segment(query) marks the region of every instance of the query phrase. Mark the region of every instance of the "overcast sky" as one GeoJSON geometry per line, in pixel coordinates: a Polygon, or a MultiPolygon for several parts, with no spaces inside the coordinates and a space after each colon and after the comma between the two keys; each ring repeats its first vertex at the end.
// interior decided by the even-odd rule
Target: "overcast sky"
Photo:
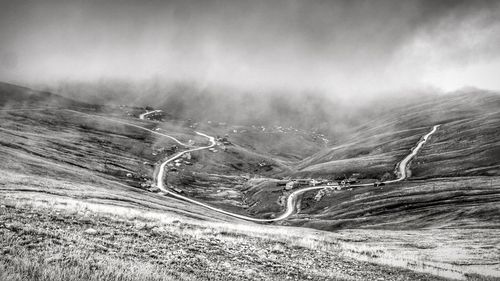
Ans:
{"type": "Polygon", "coordinates": [[[165,81],[187,80],[205,84],[219,84],[250,89],[282,88],[315,90],[346,93],[388,91],[428,86],[451,90],[466,86],[500,90],[500,1],[292,1],[236,1],[187,0],[171,1],[50,1],[16,1],[3,1],[0,13],[0,80],[27,83],[56,83],[62,80],[92,81],[96,79],[124,79],[141,81],[155,77],[165,81]]]}

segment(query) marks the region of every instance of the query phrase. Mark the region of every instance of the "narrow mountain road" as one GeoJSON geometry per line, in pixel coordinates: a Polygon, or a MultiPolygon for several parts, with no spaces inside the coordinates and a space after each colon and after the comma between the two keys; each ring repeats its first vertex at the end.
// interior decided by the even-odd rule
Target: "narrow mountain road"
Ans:
{"type": "Polygon", "coordinates": [[[392,180],[384,182],[385,183],[392,183],[401,181],[407,178],[408,165],[410,161],[419,151],[422,147],[427,141],[431,135],[435,133],[440,125],[436,125],[434,126],[433,126],[432,130],[422,138],[414,149],[412,149],[411,153],[408,155],[399,163],[398,168],[399,178],[392,180]]]}
{"type": "MultiPolygon", "coordinates": [[[[416,147],[411,150],[411,153],[406,156],[402,161],[398,163],[397,169],[398,178],[393,180],[385,181],[381,183],[388,184],[402,181],[407,178],[407,173],[411,159],[416,156],[419,151],[422,147],[428,140],[431,135],[435,133],[440,125],[435,125],[430,132],[423,136],[419,142],[417,143],[416,147]]],[[[373,186],[373,183],[367,183],[365,184],[358,184],[350,185],[350,187],[358,187],[373,186]]]]}
{"type": "MultiPolygon", "coordinates": [[[[164,192],[172,196],[215,211],[231,216],[249,221],[258,222],[271,222],[283,220],[292,215],[295,209],[297,197],[301,194],[309,191],[327,188],[332,188],[329,186],[320,186],[308,187],[294,191],[288,198],[285,212],[276,218],[268,219],[259,219],[228,212],[192,199],[171,191],[166,188],[164,184],[164,180],[165,166],[172,161],[180,157],[186,153],[209,148],[216,146],[215,138],[199,132],[196,132],[197,134],[208,138],[211,144],[208,146],[191,149],[184,151],[178,153],[161,164],[156,180],[157,182],[157,187],[164,192]]],[[[416,155],[423,145],[433,133],[435,133],[439,125],[437,125],[427,134],[426,134],[409,155],[404,158],[398,165],[399,173],[399,179],[383,182],[386,183],[392,183],[404,180],[407,176],[407,166],[412,158],[416,155]]],[[[374,184],[364,184],[353,186],[351,187],[362,186],[371,186],[374,184]]]]}
{"type": "MultiPolygon", "coordinates": [[[[192,148],[178,153],[168,159],[161,164],[156,177],[156,185],[161,191],[173,197],[207,208],[217,212],[248,221],[259,222],[271,222],[283,220],[292,215],[295,209],[297,197],[301,194],[308,191],[325,188],[325,186],[317,186],[304,188],[291,193],[287,200],[287,204],[285,212],[276,218],[268,219],[262,219],[254,218],[226,211],[209,205],[171,191],[165,187],[164,181],[165,173],[165,168],[167,164],[177,159],[187,153],[211,148],[215,146],[216,144],[215,138],[199,132],[194,132],[199,135],[208,138],[210,144],[207,146],[192,148]]],[[[154,112],[144,113],[142,120],[149,114],[154,112]]],[[[167,137],[174,138],[169,136],[167,137]]]]}
{"type": "MultiPolygon", "coordinates": [[[[297,190],[290,194],[287,200],[286,211],[276,218],[268,219],[259,219],[229,212],[203,203],[171,191],[165,187],[164,183],[165,167],[167,164],[177,159],[186,153],[211,148],[216,145],[215,138],[199,132],[196,133],[209,139],[211,145],[195,148],[180,152],[163,162],[160,167],[157,177],[156,176],[157,187],[164,192],[176,198],[181,199],[206,208],[234,217],[249,221],[258,222],[271,222],[283,220],[292,215],[295,209],[297,197],[301,194],[309,191],[327,188],[332,188],[326,185],[309,187],[297,190]]],[[[439,125],[435,125],[429,134],[426,134],[409,155],[404,158],[399,164],[399,171],[400,175],[398,179],[384,182],[385,183],[391,183],[404,180],[407,176],[406,170],[409,162],[418,152],[431,135],[436,131],[439,125]]],[[[367,184],[365,185],[358,185],[361,186],[370,186],[374,184],[367,184]]]]}
{"type": "MultiPolygon", "coordinates": [[[[215,138],[199,132],[195,133],[199,135],[208,138],[210,144],[207,146],[192,148],[178,153],[168,159],[161,164],[156,179],[156,183],[158,188],[165,193],[174,197],[230,216],[249,221],[258,222],[273,222],[283,220],[292,215],[295,210],[296,202],[299,195],[312,190],[317,190],[327,188],[332,188],[329,186],[320,186],[308,187],[297,190],[290,194],[287,200],[285,212],[275,218],[269,219],[262,219],[254,218],[226,211],[209,205],[179,194],[166,188],[164,184],[165,168],[167,164],[187,153],[211,148],[216,145],[215,138]]],[[[404,158],[398,165],[399,173],[400,174],[398,179],[384,182],[385,183],[392,183],[404,180],[407,176],[407,166],[410,161],[418,152],[431,135],[436,131],[439,125],[435,125],[430,132],[423,137],[409,155],[404,158]]],[[[133,124],[126,122],[102,116],[94,115],[72,110],[66,110],[75,113],[94,117],[98,117],[112,122],[116,122],[148,131],[154,134],[172,139],[182,146],[193,147],[181,142],[174,137],[133,124]]],[[[155,111],[151,111],[143,114],[141,119],[145,119],[146,115],[155,113],[155,111]]],[[[371,186],[374,184],[364,184],[360,185],[353,185],[350,187],[367,186],[371,186]]]]}
{"type": "MultiPolygon", "coordinates": [[[[216,145],[215,138],[199,132],[195,133],[208,139],[210,143],[208,146],[196,147],[194,148],[190,145],[181,142],[174,137],[134,124],[115,119],[68,109],[60,109],[76,114],[98,118],[112,122],[114,122],[144,130],[160,136],[169,138],[181,145],[190,149],[178,153],[168,159],[161,164],[156,178],[157,186],[161,191],[174,197],[212,210],[221,213],[237,218],[249,221],[258,222],[273,222],[283,220],[292,215],[295,209],[298,196],[308,191],[322,189],[331,187],[326,185],[309,187],[303,188],[295,191],[288,196],[285,212],[275,218],[269,219],[260,219],[229,212],[192,199],[171,191],[165,187],[164,182],[165,170],[165,166],[176,159],[187,153],[211,148],[216,145]]],[[[409,155],[404,158],[398,165],[398,169],[399,177],[394,180],[386,181],[383,183],[392,183],[401,181],[406,179],[408,166],[410,161],[419,151],[433,133],[435,133],[439,125],[435,125],[431,131],[423,137],[409,155]]],[[[2,110],[5,111],[32,110],[45,110],[49,108],[17,109],[2,110]]],[[[158,111],[150,111],[140,115],[140,119],[144,119],[149,114],[155,113],[158,111]]],[[[360,184],[358,185],[350,185],[352,187],[370,186],[374,184],[360,184]]]]}
{"type": "Polygon", "coordinates": [[[199,135],[209,138],[211,144],[207,146],[195,148],[180,152],[175,155],[171,157],[161,164],[158,173],[156,177],[157,187],[163,192],[176,198],[184,200],[192,203],[230,216],[249,221],[258,222],[272,222],[281,220],[285,219],[290,216],[293,212],[295,208],[295,202],[299,194],[312,190],[318,189],[322,189],[325,187],[310,187],[298,190],[294,192],[288,197],[287,202],[287,206],[285,212],[278,217],[271,219],[262,219],[254,218],[242,215],[229,212],[206,204],[192,199],[187,197],[171,191],[165,187],[164,182],[165,166],[172,161],[180,157],[186,153],[210,148],[216,145],[214,138],[199,132],[195,132],[199,135]]]}

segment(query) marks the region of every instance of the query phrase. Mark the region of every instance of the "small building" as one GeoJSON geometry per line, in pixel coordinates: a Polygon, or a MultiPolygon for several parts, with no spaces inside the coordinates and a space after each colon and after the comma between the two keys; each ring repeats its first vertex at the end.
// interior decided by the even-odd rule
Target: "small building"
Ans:
{"type": "Polygon", "coordinates": [[[341,186],[337,183],[339,182],[333,181],[330,182],[327,182],[326,185],[332,187],[332,188],[339,187],[341,186]]]}
{"type": "Polygon", "coordinates": [[[231,142],[229,141],[227,137],[223,137],[221,140],[222,144],[227,145],[231,145],[231,142]]]}
{"type": "Polygon", "coordinates": [[[340,190],[343,188],[335,181],[331,181],[333,182],[328,182],[326,183],[327,187],[327,189],[332,190],[340,190]]]}
{"type": "Polygon", "coordinates": [[[291,181],[287,183],[286,182],[285,189],[286,190],[290,190],[292,189],[300,186],[300,182],[299,184],[297,181],[291,181]]]}
{"type": "Polygon", "coordinates": [[[321,184],[322,182],[315,179],[313,179],[308,183],[312,186],[316,186],[321,184]]]}
{"type": "Polygon", "coordinates": [[[152,111],[148,111],[145,115],[142,115],[146,118],[144,119],[153,120],[162,120],[162,119],[164,116],[164,112],[161,110],[156,110],[152,111]]]}
{"type": "Polygon", "coordinates": [[[288,181],[277,181],[276,184],[276,186],[286,186],[287,182],[288,181]]]}
{"type": "Polygon", "coordinates": [[[156,193],[160,192],[160,189],[159,188],[155,186],[151,186],[148,190],[148,191],[156,193]]]}
{"type": "Polygon", "coordinates": [[[171,146],[170,148],[166,148],[164,151],[169,154],[171,154],[175,153],[178,149],[179,148],[175,145],[171,146]]]}
{"type": "Polygon", "coordinates": [[[308,186],[310,183],[312,179],[298,179],[296,180],[295,180],[298,184],[300,186],[308,186]]]}
{"type": "Polygon", "coordinates": [[[349,186],[350,186],[350,181],[349,183],[348,179],[343,179],[340,184],[340,185],[344,187],[349,186]]]}
{"type": "Polygon", "coordinates": [[[192,157],[190,152],[186,152],[188,153],[184,153],[182,157],[188,160],[191,160],[191,156],[192,157]]]}

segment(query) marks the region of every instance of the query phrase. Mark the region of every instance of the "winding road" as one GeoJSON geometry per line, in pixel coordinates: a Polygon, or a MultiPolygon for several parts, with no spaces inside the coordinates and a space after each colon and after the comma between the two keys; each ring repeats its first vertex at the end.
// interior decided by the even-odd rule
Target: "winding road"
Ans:
{"type": "Polygon", "coordinates": [[[209,205],[190,198],[171,191],[165,187],[164,181],[165,171],[165,166],[176,159],[187,153],[210,148],[214,147],[216,145],[215,138],[199,132],[195,133],[199,135],[208,138],[210,142],[210,145],[206,146],[189,149],[178,153],[168,159],[161,164],[156,177],[156,184],[159,189],[163,192],[174,197],[212,210],[221,213],[244,220],[256,222],[272,222],[286,219],[288,217],[292,214],[295,208],[295,202],[298,195],[305,192],[312,190],[318,189],[322,189],[325,187],[310,187],[298,190],[294,192],[288,197],[286,211],[278,217],[270,219],[262,219],[254,218],[230,212],[209,205]]]}
{"type": "Polygon", "coordinates": [[[427,141],[432,134],[434,134],[440,125],[437,125],[433,126],[432,130],[422,138],[414,149],[412,149],[411,153],[404,158],[398,165],[398,170],[399,178],[398,178],[394,180],[386,181],[383,183],[392,183],[401,181],[407,178],[408,164],[413,157],[418,153],[421,148],[427,141]]]}
{"type": "Polygon", "coordinates": [[[291,215],[294,210],[296,197],[300,194],[312,190],[325,188],[323,187],[310,187],[298,190],[292,193],[288,198],[286,211],[278,217],[271,219],[262,219],[254,218],[242,215],[229,212],[206,204],[192,199],[190,198],[171,191],[165,187],[164,183],[165,167],[167,164],[176,159],[189,152],[191,152],[210,148],[216,146],[215,138],[199,132],[196,132],[197,134],[208,138],[211,143],[209,146],[199,147],[183,151],[178,153],[171,157],[161,164],[156,178],[157,187],[163,192],[176,198],[184,200],[189,202],[230,216],[249,221],[258,222],[270,222],[277,221],[285,219],[291,215]]]}
{"type": "MultiPolygon", "coordinates": [[[[323,189],[332,187],[327,185],[308,187],[299,189],[291,193],[287,199],[285,212],[275,218],[267,219],[262,219],[254,218],[226,211],[206,204],[171,191],[165,187],[164,183],[165,169],[165,165],[187,153],[206,149],[214,147],[216,144],[215,138],[200,132],[195,133],[208,139],[210,143],[208,146],[196,147],[195,148],[178,140],[174,137],[154,131],[138,125],[107,117],[85,113],[79,111],[67,109],[59,109],[77,114],[87,116],[100,118],[112,122],[114,122],[144,130],[156,135],[169,138],[179,144],[190,149],[177,153],[165,161],[160,165],[156,179],[156,183],[158,188],[165,193],[174,197],[212,210],[226,215],[245,220],[255,222],[273,222],[283,220],[292,215],[295,209],[297,199],[300,194],[313,190],[323,189]]],[[[393,183],[401,181],[407,178],[408,165],[410,161],[419,151],[427,141],[431,135],[435,133],[439,125],[435,125],[430,132],[423,137],[412,150],[410,154],[405,157],[398,165],[398,171],[399,177],[394,180],[386,181],[383,183],[393,183]]],[[[17,109],[1,110],[4,111],[33,110],[45,110],[49,108],[33,108],[31,109],[17,109]]],[[[150,111],[140,115],[140,119],[144,119],[149,114],[155,113],[158,111],[150,111]]],[[[357,185],[351,185],[351,187],[371,186],[374,184],[359,184],[357,185]]]]}
{"type": "MultiPolygon", "coordinates": [[[[200,149],[195,149],[182,152],[182,154],[174,156],[176,158],[171,158],[165,162],[160,166],[160,170],[157,177],[157,185],[159,189],[168,194],[172,196],[215,211],[221,213],[244,220],[256,222],[271,222],[283,220],[290,216],[293,212],[295,208],[295,202],[298,195],[305,192],[312,190],[318,189],[322,189],[325,187],[310,187],[298,190],[294,192],[288,197],[286,211],[278,217],[271,219],[262,219],[254,218],[226,211],[203,203],[181,195],[177,193],[171,191],[165,188],[163,181],[164,171],[165,164],[179,157],[184,153],[194,151],[200,149]]],[[[204,149],[205,147],[201,148],[204,149]]]]}
{"type": "MultiPolygon", "coordinates": [[[[278,217],[270,219],[262,219],[254,218],[226,211],[209,205],[171,191],[164,186],[165,166],[172,161],[180,157],[186,153],[211,148],[216,145],[215,138],[199,132],[195,133],[209,139],[211,145],[189,149],[178,153],[168,159],[161,164],[156,179],[157,187],[163,192],[172,196],[212,210],[221,213],[244,220],[256,222],[273,222],[283,220],[292,215],[295,209],[297,197],[301,194],[309,191],[327,188],[331,188],[331,186],[327,186],[325,185],[302,188],[291,193],[287,199],[286,210],[278,217]]],[[[407,166],[411,159],[416,155],[423,145],[433,133],[435,133],[439,125],[435,125],[432,130],[421,139],[411,153],[407,156],[398,164],[399,174],[399,178],[394,180],[383,182],[386,183],[392,183],[404,180],[407,176],[407,166]]],[[[374,184],[363,184],[359,185],[353,185],[350,187],[363,186],[370,186],[374,184]]]]}

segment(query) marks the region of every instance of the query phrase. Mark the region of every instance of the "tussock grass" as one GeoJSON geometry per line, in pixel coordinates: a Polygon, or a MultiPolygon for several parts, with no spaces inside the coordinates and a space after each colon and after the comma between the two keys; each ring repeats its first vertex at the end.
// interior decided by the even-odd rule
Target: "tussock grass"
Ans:
{"type": "Polygon", "coordinates": [[[35,280],[40,281],[99,281],[103,280],[112,281],[127,281],[142,280],[149,281],[172,280],[198,280],[195,276],[176,273],[175,268],[169,268],[144,262],[118,260],[114,259],[109,259],[105,256],[89,252],[78,251],[72,252],[70,257],[62,259],[56,257],[40,256],[34,256],[30,253],[26,252],[17,253],[15,257],[8,261],[0,260],[0,280],[7,281],[35,280]]]}
{"type": "MultiPolygon", "coordinates": [[[[218,221],[202,221],[168,213],[163,213],[126,207],[112,207],[101,204],[80,202],[72,200],[65,202],[61,199],[57,202],[18,202],[10,202],[13,207],[21,209],[26,208],[44,209],[48,212],[69,213],[91,218],[95,221],[95,216],[108,218],[130,225],[132,229],[145,230],[152,230],[160,235],[183,237],[191,241],[203,241],[207,239],[229,247],[254,247],[258,253],[264,248],[268,255],[286,255],[291,251],[310,251],[320,253],[328,253],[340,260],[355,260],[399,268],[403,268],[453,278],[464,278],[464,273],[481,273],[481,271],[468,271],[461,267],[448,263],[441,263],[429,258],[427,251],[438,250],[439,247],[422,247],[418,245],[428,245],[423,241],[419,241],[421,234],[417,231],[410,233],[403,232],[398,234],[387,231],[354,231],[334,233],[293,227],[286,227],[271,225],[263,225],[245,222],[239,223],[230,223],[218,221]],[[381,239],[381,243],[373,242],[381,239]],[[389,244],[384,240],[393,241],[389,244]]],[[[329,269],[315,268],[314,273],[323,276],[329,276],[342,279],[342,273],[328,273],[329,269]]],[[[292,263],[309,264],[311,257],[305,257],[295,256],[292,263]]],[[[168,274],[158,270],[157,275],[168,274]]],[[[74,236],[76,240],[80,239],[78,235],[74,236]]],[[[110,267],[116,266],[110,263],[110,267]]],[[[121,266],[119,261],[117,267],[121,266]]]]}

